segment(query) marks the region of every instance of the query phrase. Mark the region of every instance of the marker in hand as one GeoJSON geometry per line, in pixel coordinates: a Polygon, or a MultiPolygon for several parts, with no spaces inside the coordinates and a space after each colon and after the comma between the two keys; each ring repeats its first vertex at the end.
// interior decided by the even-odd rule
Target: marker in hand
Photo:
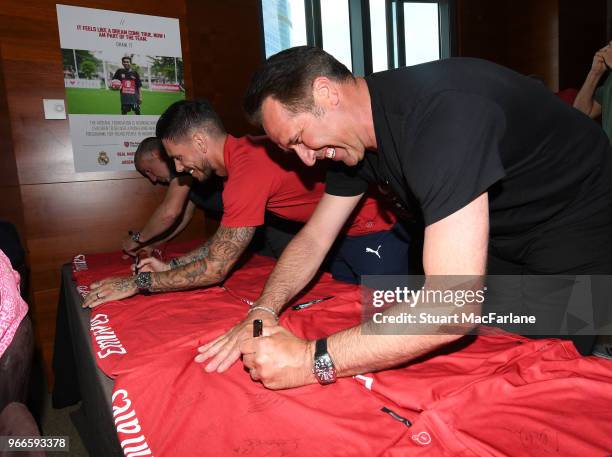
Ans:
{"type": "Polygon", "coordinates": [[[263,332],[263,322],[261,319],[257,319],[253,321],[253,337],[258,337],[262,336],[263,332]]]}
{"type": "Polygon", "coordinates": [[[135,275],[138,275],[139,271],[138,270],[138,266],[140,259],[138,253],[135,257],[135,262],[134,267],[135,275]]]}

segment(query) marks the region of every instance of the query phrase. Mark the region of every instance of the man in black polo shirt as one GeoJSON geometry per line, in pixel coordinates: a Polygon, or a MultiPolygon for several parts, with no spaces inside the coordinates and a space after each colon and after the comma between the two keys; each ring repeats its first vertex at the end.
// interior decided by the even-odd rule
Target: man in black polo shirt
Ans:
{"type": "Polygon", "coordinates": [[[142,84],[138,73],[131,69],[132,62],[131,57],[127,56],[122,58],[123,68],[118,69],[113,76],[113,80],[118,80],[121,84],[120,88],[121,114],[126,115],[129,111],[133,111],[136,115],[140,115],[140,107],[142,100],[141,88],[142,84]]]}
{"type": "MultiPolygon", "coordinates": [[[[451,59],[355,78],[342,64],[320,49],[298,46],[271,57],[252,80],[245,101],[245,110],[254,122],[262,125],[271,139],[285,149],[295,151],[307,166],[326,158],[338,162],[327,181],[327,191],[309,222],[286,249],[255,306],[269,307],[277,313],[310,280],[324,254],[370,182],[377,182],[389,187],[403,204],[420,207],[425,223],[423,264],[426,276],[501,274],[505,275],[612,274],[612,153],[602,130],[583,114],[566,106],[539,83],[493,63],[475,59],[451,59]]],[[[286,388],[322,380],[312,372],[332,360],[340,376],[379,370],[415,358],[456,339],[458,335],[362,335],[358,326],[316,343],[300,340],[282,328],[271,329],[272,338],[246,340],[242,346],[245,366],[269,388],[286,388]]],[[[521,290],[513,297],[520,300],[521,290]]]]}

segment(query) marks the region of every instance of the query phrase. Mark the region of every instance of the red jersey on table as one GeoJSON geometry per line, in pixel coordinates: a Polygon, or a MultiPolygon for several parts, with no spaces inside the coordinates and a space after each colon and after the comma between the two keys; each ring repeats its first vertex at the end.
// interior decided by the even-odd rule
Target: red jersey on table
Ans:
{"type": "MultiPolygon", "coordinates": [[[[574,456],[607,455],[612,444],[609,423],[612,394],[610,387],[612,361],[579,355],[570,342],[551,339],[532,340],[489,328],[480,328],[483,334],[462,339],[431,354],[396,368],[339,380],[331,386],[312,385],[283,391],[270,391],[252,380],[239,362],[223,374],[207,373],[193,359],[199,345],[228,330],[242,316],[265,282],[274,262],[269,258],[253,257],[219,288],[132,297],[129,302],[110,302],[91,312],[91,340],[99,368],[116,378],[112,400],[118,437],[126,455],[203,456],[247,455],[258,457],[277,455],[308,457],[313,455],[398,457],[403,456],[574,456]]],[[[335,297],[300,311],[286,309],[279,323],[301,337],[312,340],[358,324],[362,313],[359,287],[337,282],[324,273],[299,301],[331,295],[335,297]]],[[[79,285],[84,277],[95,278],[114,269],[126,269],[119,253],[75,257],[73,264],[79,285]]]]}

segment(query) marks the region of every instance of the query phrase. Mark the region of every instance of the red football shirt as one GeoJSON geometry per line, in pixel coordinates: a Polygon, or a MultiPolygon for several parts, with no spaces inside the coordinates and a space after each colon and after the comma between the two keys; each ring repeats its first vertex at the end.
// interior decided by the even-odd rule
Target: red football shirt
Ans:
{"type": "MultiPolygon", "coordinates": [[[[609,422],[612,399],[612,361],[579,355],[569,341],[549,339],[532,340],[488,327],[480,327],[480,335],[464,338],[400,367],[340,380],[329,386],[314,385],[274,392],[251,380],[239,361],[225,373],[207,373],[193,360],[198,346],[225,332],[247,313],[248,301],[257,297],[275,263],[271,258],[254,256],[220,287],[135,297],[107,303],[91,311],[91,341],[98,367],[115,379],[112,401],[117,434],[125,455],[153,455],[166,457],[247,455],[251,457],[277,456],[310,457],[314,455],[400,457],[602,456],[609,455],[612,443],[609,422]],[[400,417],[381,410],[384,406],[400,417]]],[[[289,308],[281,315],[280,324],[302,338],[313,340],[359,324],[361,317],[361,292],[358,286],[334,281],[327,273],[311,283],[299,302],[332,295],[330,299],[298,312],[289,308]]],[[[79,288],[112,272],[126,274],[130,266],[118,253],[75,256],[73,264],[79,288]]]]}
{"type": "MultiPolygon", "coordinates": [[[[228,227],[258,226],[263,224],[266,209],[278,216],[290,220],[301,222],[307,222],[325,191],[326,164],[321,162],[312,167],[305,166],[296,154],[282,151],[265,137],[247,137],[237,138],[227,135],[224,151],[224,159],[228,177],[223,190],[224,214],[221,223],[228,227]]],[[[378,201],[367,196],[360,204],[347,224],[347,235],[360,235],[387,230],[397,221],[392,212],[381,207],[378,201]]]]}

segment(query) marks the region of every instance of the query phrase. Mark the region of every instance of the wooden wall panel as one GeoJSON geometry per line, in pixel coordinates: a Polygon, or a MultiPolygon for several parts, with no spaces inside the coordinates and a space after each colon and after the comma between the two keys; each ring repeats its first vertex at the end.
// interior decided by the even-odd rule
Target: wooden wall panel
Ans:
{"type": "Polygon", "coordinates": [[[263,60],[261,28],[259,17],[259,0],[226,0],[222,1],[208,0],[187,0],[187,18],[192,46],[192,61],[197,64],[193,65],[194,96],[207,98],[213,105],[222,119],[227,130],[234,135],[241,135],[258,131],[248,124],[242,110],[242,100],[251,77],[263,60]]]}
{"type": "MultiPolygon", "coordinates": [[[[0,11],[0,67],[2,75],[0,82],[0,114],[1,180],[0,218],[8,215],[17,222],[28,251],[31,273],[31,308],[38,348],[43,350],[48,374],[55,326],[55,310],[59,291],[60,267],[76,253],[116,250],[127,229],[141,227],[154,207],[161,201],[164,190],[154,186],[135,172],[75,173],[67,120],[43,120],[42,98],[64,98],[63,73],[56,14],[56,0],[2,0],[0,11]]],[[[178,18],[180,22],[186,86],[188,94],[192,87],[188,32],[185,19],[185,1],[135,0],[128,2],[117,0],[69,0],[60,3],[80,6],[178,18]]],[[[186,236],[204,233],[204,223],[201,214],[191,225],[186,236]]]]}
{"type": "Polygon", "coordinates": [[[89,252],[87,253],[101,252],[117,249],[128,228],[138,228],[152,212],[165,193],[165,188],[161,186],[154,186],[144,179],[73,182],[22,186],[22,196],[26,212],[27,237],[31,248],[32,271],[50,268],[57,261],[65,257],[65,246],[69,246],[73,253],[89,252]]]}
{"type": "Polygon", "coordinates": [[[587,3],[574,0],[457,0],[457,35],[459,55],[480,57],[500,63],[525,74],[536,74],[542,76],[549,87],[555,91],[569,87],[580,88],[590,67],[595,51],[606,44],[608,8],[609,0],[592,0],[587,3]]]}
{"type": "Polygon", "coordinates": [[[8,102],[6,94],[4,76],[4,69],[2,63],[2,55],[0,52],[0,186],[17,186],[19,183],[16,164],[13,147],[8,106],[8,102]]]}
{"type": "Polygon", "coordinates": [[[17,168],[14,152],[8,103],[5,87],[4,72],[4,68],[2,64],[2,56],[0,47],[0,220],[8,221],[14,224],[20,233],[23,233],[25,228],[17,168]]]}
{"type": "MultiPolygon", "coordinates": [[[[0,220],[6,221],[10,222],[16,226],[17,230],[20,235],[22,243],[25,245],[26,241],[24,237],[25,229],[25,224],[23,214],[23,208],[21,198],[20,186],[8,186],[0,185],[0,220]]],[[[6,150],[0,152],[1,153],[6,153],[6,150]]]]}
{"type": "Polygon", "coordinates": [[[559,28],[560,32],[559,53],[560,54],[559,83],[560,88],[575,88],[579,89],[582,85],[591,66],[594,54],[599,49],[607,44],[607,0],[589,0],[589,2],[582,2],[574,0],[559,0],[560,16],[559,28]]]}
{"type": "Polygon", "coordinates": [[[551,89],[556,90],[558,85],[558,0],[498,0],[494,1],[484,0],[458,0],[457,5],[457,47],[459,56],[479,57],[499,63],[524,74],[539,74],[551,89]]]}

